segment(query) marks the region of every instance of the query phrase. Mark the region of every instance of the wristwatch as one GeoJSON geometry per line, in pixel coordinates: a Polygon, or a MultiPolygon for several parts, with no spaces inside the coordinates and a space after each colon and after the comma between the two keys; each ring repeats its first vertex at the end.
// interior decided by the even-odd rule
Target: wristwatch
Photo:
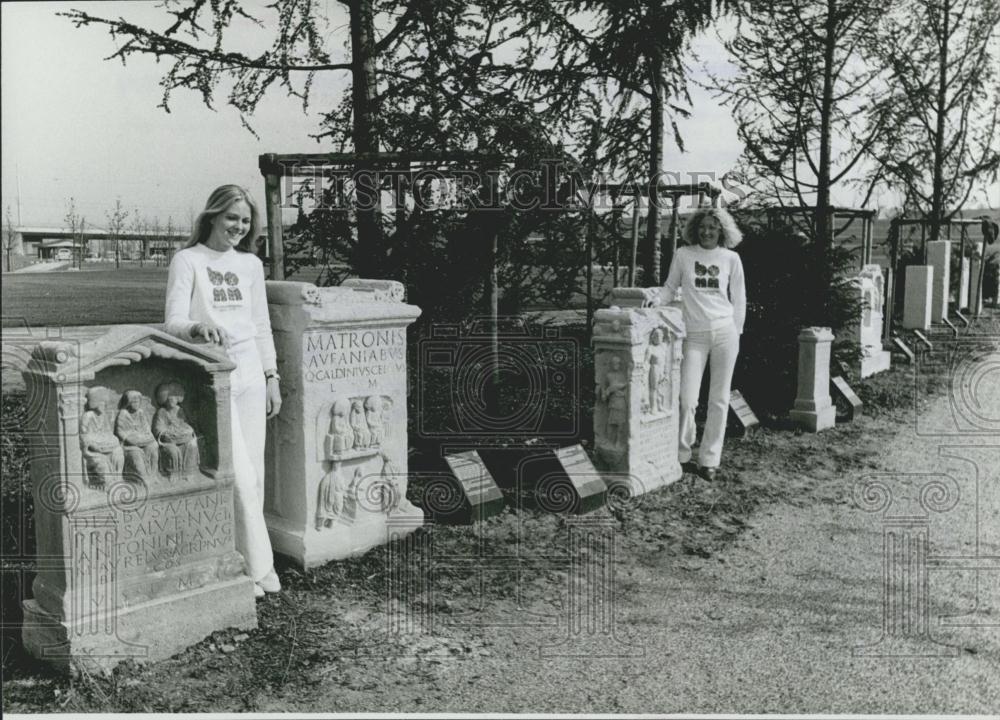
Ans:
{"type": "Polygon", "coordinates": [[[265,372],[265,379],[269,379],[273,378],[280,381],[280,376],[276,370],[270,370],[265,372]]]}

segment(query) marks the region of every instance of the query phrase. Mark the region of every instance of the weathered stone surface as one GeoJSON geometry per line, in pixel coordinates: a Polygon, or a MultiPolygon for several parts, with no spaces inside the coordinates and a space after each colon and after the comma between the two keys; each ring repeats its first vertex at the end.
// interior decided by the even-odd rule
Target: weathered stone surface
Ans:
{"type": "Polygon", "coordinates": [[[420,315],[420,309],[402,302],[403,288],[400,283],[376,280],[351,280],[338,287],[322,288],[299,282],[268,282],[267,292],[284,398],[281,414],[270,426],[267,439],[265,515],[274,549],[307,568],[365,552],[397,535],[397,526],[412,532],[422,524],[423,512],[407,500],[406,327],[420,315]]]}
{"type": "Polygon", "coordinates": [[[982,262],[984,243],[976,243],[974,246],[974,254],[970,262],[970,284],[968,308],[971,315],[977,317],[982,314],[983,306],[983,288],[981,287],[982,271],[982,262]]]}
{"type": "Polygon", "coordinates": [[[35,655],[60,667],[105,671],[124,660],[151,661],[170,656],[219,629],[257,627],[252,580],[245,574],[243,557],[235,551],[229,381],[232,361],[206,346],[192,345],[145,326],[119,326],[84,344],[53,341],[40,342],[23,374],[30,398],[38,400],[39,424],[29,432],[39,569],[33,584],[34,598],[25,602],[24,645],[35,655]],[[164,447],[177,439],[157,432],[152,400],[161,386],[170,385],[174,410],[186,408],[183,442],[192,452],[178,466],[160,464],[164,447]]]}
{"type": "Polygon", "coordinates": [[[928,264],[934,268],[932,283],[932,303],[931,322],[940,323],[943,317],[947,317],[950,292],[950,276],[951,242],[946,240],[927,242],[927,252],[928,264]]]}
{"type": "Polygon", "coordinates": [[[882,340],[884,321],[883,311],[884,303],[884,280],[880,265],[870,264],[865,266],[853,280],[863,306],[860,322],[847,330],[855,335],[863,353],[859,370],[860,377],[863,378],[888,369],[891,363],[891,353],[883,349],[882,340]]]}
{"type": "Polygon", "coordinates": [[[904,303],[903,324],[904,329],[915,329],[926,330],[930,328],[932,313],[932,285],[934,270],[933,266],[906,266],[904,303]]]}
{"type": "Polygon", "coordinates": [[[681,309],[661,306],[657,288],[617,288],[612,295],[613,307],[596,311],[593,343],[595,353],[596,403],[594,415],[595,462],[600,469],[627,481],[635,496],[676,481],[682,474],[677,454],[678,441],[681,343],[685,333],[681,309]]]}
{"type": "Polygon", "coordinates": [[[825,327],[809,327],[802,330],[799,335],[798,387],[797,395],[791,415],[792,420],[801,425],[811,432],[817,432],[835,425],[836,410],[829,392],[831,346],[834,336],[830,329],[825,327]]]}
{"type": "Polygon", "coordinates": [[[970,259],[967,256],[960,259],[960,268],[959,287],[956,301],[958,309],[964,309],[968,308],[969,302],[969,294],[971,275],[970,259]]]}

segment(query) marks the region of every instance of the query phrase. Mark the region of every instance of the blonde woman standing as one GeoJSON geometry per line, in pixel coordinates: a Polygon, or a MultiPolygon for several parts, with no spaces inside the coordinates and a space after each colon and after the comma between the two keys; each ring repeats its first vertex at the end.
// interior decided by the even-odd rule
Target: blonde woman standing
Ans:
{"type": "Polygon", "coordinates": [[[678,248],[673,258],[663,292],[663,298],[669,302],[681,288],[683,313],[686,329],[681,366],[679,460],[691,470],[692,450],[696,437],[695,410],[706,364],[710,372],[707,418],[698,454],[698,472],[708,480],[714,480],[720,464],[730,396],[730,388],[746,314],[745,284],[741,258],[733,249],[743,238],[730,214],[721,208],[702,208],[689,218],[683,232],[685,245],[678,248]]]}
{"type": "Polygon", "coordinates": [[[167,332],[186,340],[199,339],[222,346],[236,365],[231,377],[231,407],[236,527],[235,548],[244,555],[257,597],[280,590],[280,583],[273,566],[273,554],[263,514],[265,421],[279,414],[281,400],[275,350],[267,307],[263,263],[253,254],[260,226],[258,209],[248,191],[236,185],[224,185],[213,191],[195,223],[189,244],[172,258],[168,276],[165,316],[167,332]]]}

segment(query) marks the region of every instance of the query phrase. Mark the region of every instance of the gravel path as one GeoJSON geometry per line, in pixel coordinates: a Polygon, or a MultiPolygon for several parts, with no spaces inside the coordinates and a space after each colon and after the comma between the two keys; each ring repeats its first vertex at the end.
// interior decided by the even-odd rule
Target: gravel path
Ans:
{"type": "MultiPolygon", "coordinates": [[[[330,676],[331,685],[306,698],[277,697],[259,710],[700,713],[997,713],[1000,709],[1000,459],[1000,382],[995,382],[1000,352],[977,358],[978,367],[956,373],[955,392],[939,395],[911,424],[887,440],[874,472],[892,493],[892,505],[878,513],[858,508],[851,487],[861,476],[813,479],[815,483],[837,483],[839,501],[809,499],[800,506],[772,503],[750,518],[750,528],[712,558],[629,557],[616,564],[615,639],[599,635],[555,646],[564,628],[483,629],[448,626],[418,641],[441,650],[418,659],[386,659],[388,675],[383,681],[330,676]],[[856,655],[855,648],[880,641],[883,611],[883,528],[897,515],[927,518],[908,529],[912,535],[926,528],[931,559],[927,572],[928,637],[898,625],[890,635],[910,635],[903,658],[883,643],[875,657],[856,655]],[[987,373],[994,381],[979,382],[976,409],[982,427],[958,431],[954,401],[966,379],[987,373]],[[928,513],[918,502],[920,487],[934,479],[950,487],[955,506],[928,513]],[[980,573],[977,606],[976,573],[970,565],[993,569],[980,573]],[[398,664],[406,662],[411,670],[400,676],[398,664]]],[[[536,598],[510,617],[523,619],[562,618],[558,598],[536,598]]],[[[918,606],[905,615],[918,623],[918,606]]],[[[943,500],[931,492],[928,505],[943,500]]]]}

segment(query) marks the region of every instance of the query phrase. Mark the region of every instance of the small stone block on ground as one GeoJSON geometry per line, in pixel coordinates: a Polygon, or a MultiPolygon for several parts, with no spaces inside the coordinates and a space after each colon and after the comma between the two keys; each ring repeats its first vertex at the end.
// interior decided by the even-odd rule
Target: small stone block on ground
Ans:
{"type": "Polygon", "coordinates": [[[864,404],[842,376],[837,376],[831,379],[831,393],[838,399],[842,400],[847,406],[847,420],[853,420],[864,404]]]}

